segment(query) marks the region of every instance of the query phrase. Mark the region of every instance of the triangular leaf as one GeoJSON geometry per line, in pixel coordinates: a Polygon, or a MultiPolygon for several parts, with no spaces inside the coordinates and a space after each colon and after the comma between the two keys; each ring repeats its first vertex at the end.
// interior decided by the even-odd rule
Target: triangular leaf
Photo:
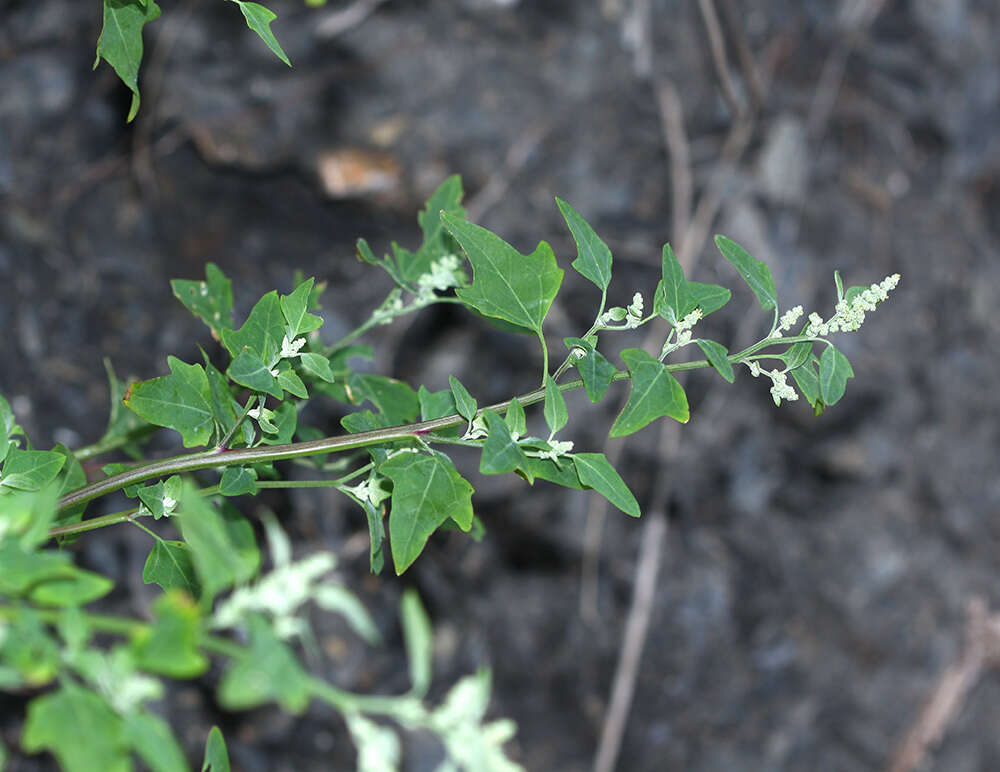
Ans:
{"type": "Polygon", "coordinates": [[[579,453],[572,456],[581,483],[585,486],[593,489],[605,497],[615,506],[632,517],[639,517],[641,513],[639,505],[630,490],[604,454],[598,453],[579,453]]]}
{"type": "Polygon", "coordinates": [[[657,288],[654,299],[654,311],[674,325],[683,318],[694,306],[682,268],[669,243],[663,245],[662,252],[662,279],[657,288]]]}
{"type": "Polygon", "coordinates": [[[264,6],[255,2],[250,2],[243,0],[233,0],[240,8],[246,20],[248,27],[258,35],[278,58],[291,68],[291,63],[269,27],[277,17],[273,12],[264,6]]]}
{"type": "Polygon", "coordinates": [[[138,112],[140,101],[137,79],[143,53],[142,31],[145,24],[159,18],[161,10],[153,0],[103,0],[103,25],[97,48],[97,56],[94,63],[95,70],[101,58],[108,62],[122,81],[133,93],[127,121],[131,122],[138,112]]]}
{"type": "Polygon", "coordinates": [[[531,255],[523,255],[490,231],[444,213],[441,220],[462,246],[473,266],[474,276],[471,287],[456,290],[458,297],[465,303],[487,316],[497,318],[541,334],[542,323],[561,284],[563,272],[557,265],[553,252],[547,243],[541,242],[531,255]]]}
{"type": "Polygon", "coordinates": [[[639,430],[657,418],[668,416],[685,424],[689,419],[689,410],[686,396],[680,384],[662,363],[641,349],[626,349],[620,355],[628,366],[631,376],[631,388],[629,398],[610,431],[610,437],[624,436],[639,430]]]}
{"type": "Polygon", "coordinates": [[[315,278],[309,278],[299,284],[291,294],[280,298],[280,308],[289,328],[288,335],[290,342],[301,335],[307,334],[321,328],[324,319],[316,315],[308,312],[310,298],[315,278]]]}
{"type": "Polygon", "coordinates": [[[281,310],[277,291],[271,291],[263,296],[254,306],[247,319],[239,330],[222,330],[222,341],[231,355],[236,358],[243,349],[248,349],[269,366],[277,360],[285,330],[285,321],[281,310]]]}

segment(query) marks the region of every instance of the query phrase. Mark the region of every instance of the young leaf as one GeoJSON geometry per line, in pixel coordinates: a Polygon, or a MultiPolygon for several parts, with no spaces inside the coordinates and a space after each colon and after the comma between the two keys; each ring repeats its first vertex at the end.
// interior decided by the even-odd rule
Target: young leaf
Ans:
{"type": "Polygon", "coordinates": [[[654,298],[654,311],[674,325],[695,307],[688,288],[688,283],[684,276],[683,270],[669,243],[665,243],[662,249],[662,279],[657,288],[654,298]]]}
{"type": "Polygon", "coordinates": [[[310,297],[315,279],[311,277],[299,284],[291,294],[280,298],[280,308],[289,328],[288,336],[289,341],[293,341],[298,337],[319,329],[323,323],[323,318],[308,312],[310,297]]]}
{"type": "Polygon", "coordinates": [[[451,237],[442,225],[441,216],[442,211],[452,216],[464,219],[465,211],[461,204],[463,193],[461,178],[457,175],[453,175],[445,179],[428,200],[426,206],[418,215],[418,221],[423,234],[423,244],[419,252],[431,254],[435,258],[454,252],[451,237]]]}
{"type": "Polygon", "coordinates": [[[361,503],[366,515],[369,529],[370,541],[370,571],[375,575],[379,575],[383,569],[385,560],[384,547],[385,534],[382,507],[377,507],[367,500],[361,503]]]}
{"type": "Polygon", "coordinates": [[[483,445],[479,471],[483,474],[506,474],[518,469],[527,470],[529,465],[523,450],[514,442],[504,421],[492,410],[485,410],[483,415],[487,425],[488,435],[483,445]]]}
{"type": "Polygon", "coordinates": [[[290,366],[287,360],[283,360],[278,366],[278,374],[276,378],[278,386],[295,396],[301,399],[307,399],[309,395],[304,383],[290,366]]]}
{"type": "Polygon", "coordinates": [[[609,436],[613,438],[627,435],[639,430],[657,418],[668,416],[685,424],[689,419],[689,410],[686,396],[680,384],[662,363],[641,349],[626,349],[620,354],[631,372],[631,388],[628,400],[612,427],[609,436]]]}
{"type": "Polygon", "coordinates": [[[591,343],[579,338],[567,338],[563,340],[569,349],[580,348],[587,351],[582,358],[575,361],[575,365],[584,383],[585,390],[590,401],[595,403],[603,399],[617,370],[591,343]]]}
{"type": "Polygon", "coordinates": [[[66,460],[66,456],[56,451],[22,450],[12,445],[8,451],[0,477],[0,486],[25,491],[39,491],[57,477],[66,460]]]}
{"type": "Polygon", "coordinates": [[[166,591],[174,589],[184,590],[196,599],[200,597],[201,587],[193,563],[191,548],[184,541],[157,540],[146,560],[142,575],[143,582],[147,584],[154,583],[166,591]]]}
{"type": "Polygon", "coordinates": [[[524,436],[527,430],[525,413],[523,407],[518,399],[512,399],[509,404],[504,417],[504,421],[512,436],[516,434],[519,437],[524,436]]]}
{"type": "Polygon", "coordinates": [[[561,285],[563,271],[559,269],[550,246],[543,240],[531,255],[523,255],[490,231],[444,213],[441,220],[466,252],[475,272],[471,287],[456,290],[458,297],[465,303],[486,316],[493,317],[531,330],[540,336],[543,321],[561,285]]]}
{"type": "Polygon", "coordinates": [[[282,402],[274,409],[273,425],[265,428],[263,421],[261,424],[263,433],[261,440],[262,444],[271,445],[286,444],[292,441],[297,425],[297,412],[295,406],[289,402],[282,402]]]}
{"type": "Polygon", "coordinates": [[[192,447],[206,444],[211,436],[214,416],[210,399],[209,383],[204,369],[199,365],[189,365],[170,355],[167,360],[172,374],[132,384],[124,397],[124,404],[149,423],[174,429],[180,433],[185,447],[192,447]]]}
{"type": "Polygon", "coordinates": [[[735,242],[723,236],[715,236],[715,243],[724,257],[732,263],[756,295],[763,310],[771,309],[777,307],[777,293],[769,267],[763,262],[756,260],[741,246],[735,242]]]}
{"type": "Polygon", "coordinates": [[[839,270],[834,270],[834,276],[835,282],[838,302],[844,299],[844,289],[843,282],[839,270]]]}
{"type": "Polygon", "coordinates": [[[696,339],[695,341],[706,357],[709,362],[727,382],[733,383],[735,379],[734,371],[731,364],[728,359],[728,352],[726,348],[720,344],[714,341],[705,339],[696,339]]]}
{"type": "Polygon", "coordinates": [[[703,317],[723,307],[731,299],[731,291],[718,285],[688,282],[687,288],[692,300],[697,307],[701,308],[703,317]]]}
{"type": "Polygon", "coordinates": [[[327,382],[334,383],[335,377],[331,368],[329,358],[317,353],[303,352],[299,358],[302,366],[305,371],[327,382]]]}
{"type": "Polygon", "coordinates": [[[471,422],[475,416],[478,408],[478,403],[470,394],[457,378],[453,376],[449,376],[449,382],[451,391],[454,398],[455,405],[459,415],[471,422]]]}
{"type": "Polygon", "coordinates": [[[832,345],[828,345],[821,356],[819,362],[819,378],[823,402],[827,405],[832,405],[840,400],[846,390],[846,381],[854,376],[853,370],[847,358],[832,345]]]}
{"type": "Polygon", "coordinates": [[[253,391],[267,393],[280,400],[283,396],[282,389],[266,364],[257,354],[248,349],[244,349],[235,356],[226,372],[227,376],[233,381],[253,391]]]}
{"type": "Polygon", "coordinates": [[[432,675],[433,635],[430,621],[415,590],[408,588],[401,599],[400,613],[412,687],[411,693],[420,699],[428,692],[432,675]]]}
{"type": "Polygon", "coordinates": [[[281,310],[277,292],[271,291],[263,296],[254,306],[247,319],[239,330],[226,329],[221,332],[223,342],[230,354],[235,358],[245,348],[269,365],[277,360],[285,330],[285,321],[281,310]]]}
{"type": "Polygon", "coordinates": [[[141,104],[137,80],[143,52],[142,30],[145,24],[159,18],[161,10],[153,0],[103,0],[103,24],[93,68],[96,69],[102,57],[111,65],[121,80],[133,93],[127,121],[132,122],[141,104]]]}
{"type": "Polygon", "coordinates": [[[248,27],[258,35],[278,58],[291,68],[290,61],[270,29],[270,25],[277,17],[272,11],[260,4],[243,0],[231,0],[239,6],[246,20],[248,27]]]}
{"type": "Polygon", "coordinates": [[[454,519],[465,530],[471,527],[472,515],[471,498],[473,487],[462,478],[448,457],[436,452],[431,455],[403,452],[392,457],[379,466],[379,472],[392,480],[393,488],[389,521],[389,533],[396,573],[400,574],[410,566],[423,549],[430,535],[449,518],[454,519]]]}
{"type": "Polygon", "coordinates": [[[230,772],[230,766],[227,749],[223,735],[218,726],[213,726],[207,739],[204,759],[201,772],[230,772]]]}
{"type": "Polygon", "coordinates": [[[572,456],[573,461],[581,483],[585,486],[593,489],[605,497],[615,506],[632,517],[639,517],[641,513],[638,503],[616,470],[603,453],[579,453],[572,456]]]}
{"type": "Polygon", "coordinates": [[[215,339],[220,340],[222,329],[232,329],[232,312],[233,302],[232,283],[214,263],[208,262],[206,266],[206,281],[174,279],[170,283],[174,294],[188,310],[198,317],[210,328],[215,339]]]}
{"type": "Polygon", "coordinates": [[[568,421],[568,413],[564,397],[558,386],[549,374],[545,375],[545,396],[543,412],[548,427],[553,435],[565,426],[568,421]]]}
{"type": "Polygon", "coordinates": [[[123,721],[102,698],[67,678],[58,690],[35,698],[28,704],[27,717],[21,739],[23,749],[30,754],[48,750],[55,756],[62,768],[71,772],[96,772],[101,769],[110,772],[125,772],[132,768],[124,735],[123,721]]]}
{"type": "Polygon", "coordinates": [[[577,210],[561,199],[556,198],[557,204],[571,232],[577,247],[577,257],[571,264],[573,268],[603,291],[607,291],[612,275],[612,252],[577,210]]]}
{"type": "Polygon", "coordinates": [[[189,768],[184,753],[172,731],[170,725],[157,716],[143,712],[128,713],[124,718],[124,737],[128,744],[153,772],[188,772],[189,768]]]}

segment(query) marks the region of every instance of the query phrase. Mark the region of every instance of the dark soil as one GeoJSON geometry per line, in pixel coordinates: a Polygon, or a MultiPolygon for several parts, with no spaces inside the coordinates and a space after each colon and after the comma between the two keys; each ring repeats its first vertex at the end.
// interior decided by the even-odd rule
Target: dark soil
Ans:
{"type": "MultiPolygon", "coordinates": [[[[854,285],[899,271],[903,283],[859,333],[837,339],[857,373],[841,404],[817,419],[802,402],[774,408],[765,383],[741,371],[733,387],[702,371],[686,379],[693,419],[662,443],[655,427],[625,442],[619,468],[648,511],[665,483],[668,525],[640,668],[617,770],[871,770],[884,768],[941,675],[963,653],[967,604],[976,596],[998,604],[1000,426],[992,383],[1000,380],[1000,260],[1000,6],[993,0],[834,3],[718,0],[733,101],[727,101],[698,4],[657,0],[391,0],[349,29],[325,35],[341,3],[317,11],[292,0],[275,0],[276,30],[295,68],[277,62],[229,4],[163,1],[164,17],[148,29],[140,118],[125,125],[129,95],[106,64],[90,71],[102,13],[97,0],[6,0],[0,36],[0,387],[37,446],[88,444],[100,436],[108,408],[103,356],[123,375],[147,378],[164,373],[167,353],[193,362],[211,336],[170,294],[170,277],[198,278],[211,260],[233,277],[240,314],[272,287],[289,292],[295,268],[328,282],[324,314],[328,341],[357,326],[391,286],[387,277],[353,258],[353,240],[364,235],[377,251],[417,240],[415,213],[444,175],[462,174],[474,218],[526,251],[544,237],[567,269],[575,252],[552,197],[559,194],[586,215],[616,253],[612,302],[625,303],[638,288],[651,300],[663,242],[695,233],[691,277],[736,287],[739,279],[707,240],[672,219],[679,203],[657,95],[669,80],[679,94],[695,203],[708,201],[706,233],[724,232],[770,263],[785,307],[829,312],[835,267],[854,285]],[[730,134],[753,95],[745,146],[730,134]],[[752,54],[760,85],[740,61],[741,44],[752,54]]],[[[458,458],[478,491],[474,501],[489,533],[479,545],[459,535],[438,536],[404,578],[368,576],[364,517],[334,494],[270,495],[246,505],[273,507],[296,540],[297,555],[325,548],[339,553],[345,580],[371,604],[388,643],[368,650],[333,620],[316,619],[330,678],[346,688],[393,693],[407,688],[396,610],[403,586],[418,587],[438,632],[435,696],[482,664],[494,670],[493,716],[513,717],[520,728],[511,753],[530,770],[590,770],[605,721],[645,524],[609,511],[600,533],[595,607],[582,604],[594,578],[582,579],[592,499],[540,483],[479,477],[471,460],[458,458]]],[[[540,361],[534,346],[448,308],[380,330],[373,337],[379,370],[439,390],[456,374],[485,404],[533,387],[540,361]]],[[[237,770],[353,769],[353,756],[341,718],[319,707],[296,719],[272,710],[221,716],[211,700],[213,676],[175,692],[164,708],[195,761],[211,722],[222,722],[237,770]]],[[[1000,769],[999,680],[986,672],[922,768],[954,771],[1000,769]]],[[[149,538],[124,527],[83,537],[80,559],[120,581],[113,609],[143,615],[155,593],[138,581],[149,538]]],[[[552,342],[587,328],[598,300],[592,286],[570,271],[546,329],[552,342]]],[[[769,322],[743,286],[705,332],[733,347],[756,340],[769,322]]],[[[596,407],[571,399],[577,450],[602,450],[620,395],[596,407]]],[[[407,739],[407,770],[433,769],[439,752],[422,737],[407,739]]],[[[2,702],[2,741],[16,750],[23,702],[2,702]]],[[[44,769],[48,760],[14,756],[10,770],[44,769]]],[[[314,420],[335,432],[337,413],[320,407],[314,420]]]]}

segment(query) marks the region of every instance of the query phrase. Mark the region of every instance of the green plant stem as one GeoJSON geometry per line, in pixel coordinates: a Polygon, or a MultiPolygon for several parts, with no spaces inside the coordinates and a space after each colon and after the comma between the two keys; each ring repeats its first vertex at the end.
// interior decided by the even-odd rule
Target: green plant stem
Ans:
{"type": "MultiPolygon", "coordinates": [[[[172,457],[133,468],[73,491],[61,498],[57,512],[63,511],[128,486],[154,479],[198,470],[298,458],[345,451],[391,442],[423,437],[437,430],[465,424],[467,420],[458,414],[407,425],[289,444],[225,450],[213,449],[172,457]]],[[[766,338],[729,357],[730,362],[736,363],[769,345],[789,345],[803,341],[823,341],[814,337],[798,336],[785,338],[766,338]]],[[[668,371],[683,371],[709,367],[709,361],[703,359],[665,365],[668,371]]],[[[545,394],[543,387],[514,398],[524,406],[543,401],[545,394]]],[[[513,400],[507,400],[481,409],[477,415],[488,409],[504,413],[513,400]]],[[[562,391],[570,391],[583,387],[583,380],[577,379],[557,386],[562,391]]],[[[630,378],[628,371],[618,371],[612,378],[613,383],[630,378]]],[[[92,521],[82,521],[75,532],[91,529],[83,526],[92,521]]],[[[118,523],[126,519],[119,515],[118,523]]]]}

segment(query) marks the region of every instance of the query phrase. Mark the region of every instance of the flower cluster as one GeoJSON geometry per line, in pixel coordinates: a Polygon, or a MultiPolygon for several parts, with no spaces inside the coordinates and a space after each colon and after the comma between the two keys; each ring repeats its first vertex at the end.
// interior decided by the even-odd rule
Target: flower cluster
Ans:
{"type": "Polygon", "coordinates": [[[804,312],[801,304],[788,310],[781,318],[778,325],[771,335],[772,339],[782,337],[783,333],[791,330],[791,329],[804,312]]]}
{"type": "Polygon", "coordinates": [[[432,295],[435,290],[444,291],[459,284],[458,273],[463,262],[454,254],[448,254],[431,263],[428,272],[420,276],[417,280],[418,292],[420,296],[432,295]]]}
{"type": "Polygon", "coordinates": [[[770,392],[775,403],[779,407],[782,399],[790,401],[794,401],[798,399],[798,394],[794,389],[787,381],[787,371],[781,371],[777,369],[773,369],[769,371],[762,370],[756,361],[747,361],[746,363],[751,373],[754,377],[758,377],[763,374],[771,379],[772,385],[770,392]]]}
{"type": "Polygon", "coordinates": [[[804,334],[813,337],[821,337],[838,332],[848,332],[858,330],[864,322],[866,313],[875,310],[876,306],[887,298],[889,292],[898,285],[901,276],[897,273],[887,277],[880,284],[872,284],[869,288],[855,294],[849,299],[843,298],[837,303],[835,315],[826,323],[816,312],[809,315],[809,322],[804,334]]]}

